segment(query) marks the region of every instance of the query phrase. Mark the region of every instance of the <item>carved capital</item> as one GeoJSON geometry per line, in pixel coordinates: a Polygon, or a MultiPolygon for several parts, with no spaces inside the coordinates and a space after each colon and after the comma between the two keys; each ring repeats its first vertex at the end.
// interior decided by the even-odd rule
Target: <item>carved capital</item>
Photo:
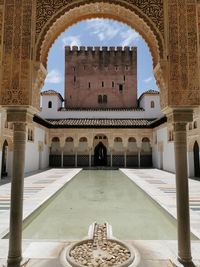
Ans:
{"type": "Polygon", "coordinates": [[[32,114],[31,110],[27,109],[20,109],[20,107],[15,107],[17,108],[7,109],[7,120],[8,122],[12,122],[16,124],[17,123],[21,124],[26,123],[32,123],[33,119],[33,112],[32,114]]]}
{"type": "Polygon", "coordinates": [[[185,124],[185,125],[189,122],[193,121],[193,109],[168,109],[168,113],[167,111],[166,113],[168,120],[169,123],[178,124],[185,124]]]}

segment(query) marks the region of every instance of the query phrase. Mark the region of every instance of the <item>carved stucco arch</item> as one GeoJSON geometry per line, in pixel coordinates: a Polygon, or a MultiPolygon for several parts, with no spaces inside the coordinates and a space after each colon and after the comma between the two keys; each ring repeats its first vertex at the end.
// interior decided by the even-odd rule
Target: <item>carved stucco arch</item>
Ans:
{"type": "Polygon", "coordinates": [[[83,20],[93,18],[104,18],[113,19],[125,23],[136,30],[145,40],[150,50],[153,59],[153,63],[154,67],[160,62],[160,59],[164,57],[164,42],[163,37],[161,32],[150,18],[135,5],[131,5],[123,2],[113,0],[111,4],[110,1],[93,1],[81,1],[78,6],[74,5],[67,4],[58,10],[56,14],[51,15],[42,28],[38,33],[37,38],[35,56],[37,62],[40,62],[46,67],[49,50],[59,35],[72,25],[83,20]]]}

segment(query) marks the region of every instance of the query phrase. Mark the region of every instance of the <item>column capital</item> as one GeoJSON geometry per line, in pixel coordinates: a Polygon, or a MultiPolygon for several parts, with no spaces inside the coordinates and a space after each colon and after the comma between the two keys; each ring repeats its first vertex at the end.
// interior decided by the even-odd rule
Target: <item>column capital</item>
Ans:
{"type": "Polygon", "coordinates": [[[28,108],[12,107],[7,107],[9,108],[5,108],[7,113],[7,120],[8,122],[19,123],[32,123],[33,121],[33,117],[35,113],[34,110],[28,108]]]}
{"type": "Polygon", "coordinates": [[[166,113],[167,118],[169,123],[174,123],[174,124],[178,123],[187,124],[189,122],[193,121],[193,109],[187,108],[189,109],[184,108],[186,109],[168,109],[168,111],[166,113]]]}

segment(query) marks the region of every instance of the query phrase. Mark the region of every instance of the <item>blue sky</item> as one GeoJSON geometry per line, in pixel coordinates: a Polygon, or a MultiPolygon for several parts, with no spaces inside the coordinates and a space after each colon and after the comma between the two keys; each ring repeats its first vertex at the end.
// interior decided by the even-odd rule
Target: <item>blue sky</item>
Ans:
{"type": "Polygon", "coordinates": [[[152,59],[150,54],[149,49],[145,42],[140,35],[128,26],[126,24],[120,23],[116,21],[104,19],[89,19],[91,20],[86,20],[74,25],[69,28],[63,33],[60,36],[56,41],[49,52],[48,63],[48,73],[43,90],[53,89],[59,91],[64,97],[64,48],[66,45],[75,46],[73,45],[82,46],[136,46],[138,51],[138,96],[143,92],[150,89],[158,89],[154,78],[153,71],[152,59]]]}

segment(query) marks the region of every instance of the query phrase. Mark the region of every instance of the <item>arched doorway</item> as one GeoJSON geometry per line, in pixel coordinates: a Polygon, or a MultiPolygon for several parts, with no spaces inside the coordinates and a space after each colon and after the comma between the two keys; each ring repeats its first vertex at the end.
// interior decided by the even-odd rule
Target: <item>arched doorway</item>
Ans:
{"type": "Polygon", "coordinates": [[[193,149],[194,159],[194,176],[196,177],[200,177],[200,169],[199,154],[199,146],[197,141],[195,141],[193,149]]]}
{"type": "Polygon", "coordinates": [[[100,143],[95,147],[94,154],[94,165],[97,166],[107,166],[107,150],[103,143],[102,142],[98,142],[100,143]]]}
{"type": "Polygon", "coordinates": [[[5,140],[3,145],[2,152],[2,164],[1,173],[1,177],[5,177],[7,176],[7,172],[8,158],[8,144],[7,140],[5,140]]]}

